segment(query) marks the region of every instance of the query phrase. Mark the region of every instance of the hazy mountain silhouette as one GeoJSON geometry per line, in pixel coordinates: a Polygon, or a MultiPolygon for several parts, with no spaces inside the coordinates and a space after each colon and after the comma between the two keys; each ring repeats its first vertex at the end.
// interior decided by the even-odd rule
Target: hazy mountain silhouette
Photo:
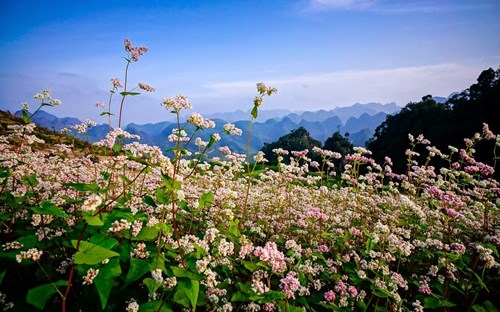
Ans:
{"type": "MultiPolygon", "coordinates": [[[[307,129],[313,138],[323,142],[335,132],[340,131],[344,134],[349,132],[349,139],[353,144],[362,146],[373,134],[376,127],[385,120],[387,114],[398,112],[400,108],[393,103],[384,104],[376,103],[361,104],[357,103],[349,107],[340,107],[330,110],[307,111],[301,112],[291,112],[287,110],[263,110],[252,127],[250,147],[252,153],[256,152],[261,149],[264,143],[270,143],[300,127],[307,129]]],[[[217,146],[229,146],[231,150],[241,153],[246,152],[247,135],[250,113],[239,110],[234,112],[212,114],[207,117],[215,121],[217,125],[215,129],[206,129],[197,133],[202,139],[208,141],[212,133],[223,132],[223,125],[230,121],[243,131],[243,136],[233,136],[221,135],[222,139],[217,146]]],[[[139,135],[141,143],[159,146],[164,151],[173,147],[167,138],[177,126],[175,122],[165,121],[160,123],[138,124],[132,123],[123,128],[128,132],[139,135]]],[[[39,111],[33,118],[34,122],[51,130],[59,131],[64,128],[70,128],[83,122],[78,119],[69,117],[60,118],[44,111],[39,111]]],[[[87,134],[76,136],[94,143],[104,138],[109,130],[109,126],[104,124],[88,128],[87,134]]],[[[15,115],[22,115],[20,110],[15,115]]]]}

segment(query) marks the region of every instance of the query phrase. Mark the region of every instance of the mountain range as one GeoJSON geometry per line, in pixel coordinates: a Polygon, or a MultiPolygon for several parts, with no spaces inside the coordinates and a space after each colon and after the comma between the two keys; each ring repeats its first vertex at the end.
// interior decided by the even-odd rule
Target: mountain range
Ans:
{"type": "MultiPolygon", "coordinates": [[[[251,154],[261,149],[264,143],[270,143],[287,134],[291,131],[300,127],[304,127],[316,139],[323,142],[337,131],[343,134],[349,133],[348,139],[356,146],[364,146],[366,141],[372,136],[376,127],[385,120],[387,115],[396,113],[402,108],[393,103],[384,104],[376,103],[363,104],[357,103],[348,107],[340,107],[330,110],[326,110],[293,112],[288,110],[264,110],[259,112],[259,116],[252,126],[250,146],[251,154]]],[[[204,140],[208,141],[211,134],[217,132],[223,132],[223,125],[229,122],[233,123],[239,128],[243,130],[243,136],[233,136],[221,135],[221,141],[217,146],[227,145],[232,151],[242,153],[246,152],[247,136],[250,113],[238,110],[233,112],[220,113],[204,116],[213,120],[216,124],[216,128],[202,130],[197,134],[204,140]]],[[[173,147],[167,138],[177,126],[175,122],[165,121],[152,124],[128,124],[124,130],[141,136],[141,143],[159,146],[163,151],[173,147]]],[[[78,119],[69,117],[61,118],[40,110],[33,118],[34,122],[51,130],[58,131],[64,128],[70,128],[83,122],[78,119]]],[[[87,133],[76,136],[93,143],[105,137],[110,128],[107,124],[101,124],[88,129],[87,133]]],[[[15,115],[21,115],[20,111],[15,115]]]]}

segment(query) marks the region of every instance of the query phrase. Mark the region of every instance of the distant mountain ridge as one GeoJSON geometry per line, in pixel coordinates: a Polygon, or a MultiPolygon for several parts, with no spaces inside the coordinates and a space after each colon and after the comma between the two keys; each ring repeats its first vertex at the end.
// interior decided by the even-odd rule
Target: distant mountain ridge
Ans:
{"type": "MultiPolygon", "coordinates": [[[[339,107],[329,110],[294,112],[287,110],[264,110],[259,112],[259,117],[252,127],[250,146],[251,153],[255,153],[266,143],[274,142],[280,137],[301,126],[308,130],[312,137],[322,142],[339,130],[342,134],[349,133],[349,141],[358,146],[364,146],[365,142],[372,136],[376,127],[385,120],[387,114],[392,114],[397,112],[402,108],[393,103],[382,104],[378,103],[371,103],[363,104],[357,103],[348,107],[339,107]]],[[[233,151],[243,153],[246,148],[246,134],[249,124],[249,114],[240,110],[233,112],[212,114],[205,116],[215,121],[217,125],[215,129],[207,129],[198,133],[201,138],[208,141],[211,133],[223,131],[223,125],[229,122],[233,123],[244,132],[243,136],[223,136],[218,146],[226,145],[233,151]]],[[[178,125],[170,121],[159,122],[159,123],[140,124],[130,123],[123,129],[141,137],[140,143],[158,146],[163,150],[171,148],[171,143],[166,139],[178,125]]],[[[60,118],[44,111],[39,111],[33,118],[34,122],[51,130],[59,131],[64,128],[70,128],[83,122],[78,119],[69,117],[60,118]]],[[[85,135],[77,135],[77,137],[94,142],[101,140],[109,130],[109,125],[101,124],[90,128],[85,135]]],[[[15,115],[21,115],[21,111],[17,111],[15,115]]]]}

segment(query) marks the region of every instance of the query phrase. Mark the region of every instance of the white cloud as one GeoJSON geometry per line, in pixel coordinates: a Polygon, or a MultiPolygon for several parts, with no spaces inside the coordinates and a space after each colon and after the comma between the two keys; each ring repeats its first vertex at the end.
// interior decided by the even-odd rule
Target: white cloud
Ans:
{"type": "Polygon", "coordinates": [[[401,14],[441,12],[452,12],[468,10],[495,9],[498,9],[498,4],[486,3],[475,3],[471,4],[457,3],[452,1],[448,2],[428,1],[395,1],[373,0],[309,0],[305,6],[305,10],[314,12],[323,11],[348,10],[368,11],[387,14],[401,14]]]}
{"type": "MultiPolygon", "coordinates": [[[[369,70],[354,70],[306,74],[279,78],[263,75],[259,80],[221,81],[203,84],[195,83],[199,88],[193,87],[187,94],[196,112],[205,113],[251,109],[256,92],[256,82],[262,82],[278,88],[277,94],[265,99],[262,109],[271,109],[284,108],[292,110],[309,110],[332,109],[338,106],[347,106],[356,103],[378,102],[382,103],[395,102],[402,107],[412,101],[419,101],[424,95],[447,96],[453,92],[462,91],[475,82],[481,71],[490,66],[496,67],[500,59],[496,58],[486,62],[462,63],[445,63],[432,65],[369,70]]],[[[93,106],[96,101],[106,101],[109,95],[107,89],[99,87],[101,83],[85,76],[53,73],[49,75],[45,74],[46,81],[51,81],[51,85],[47,86],[36,79],[37,75],[10,75],[0,72],[0,83],[13,91],[8,94],[0,94],[0,109],[18,110],[22,101],[27,101],[34,107],[36,101],[32,101],[33,94],[47,87],[52,88],[54,97],[62,100],[64,104],[48,111],[59,116],[74,116],[83,119],[90,118],[98,122],[105,122],[99,115],[100,111],[93,106]]],[[[159,92],[128,98],[125,106],[124,121],[140,123],[157,122],[170,119],[171,115],[160,104],[162,96],[170,92],[157,90],[159,92]]],[[[113,111],[117,110],[118,101],[113,101],[113,111]]]]}
{"type": "MultiPolygon", "coordinates": [[[[475,66],[455,63],[443,63],[443,64],[374,70],[343,71],[305,75],[276,79],[264,79],[263,82],[270,86],[278,87],[278,93],[271,98],[265,100],[264,107],[269,109],[276,108],[286,108],[294,110],[304,110],[331,109],[338,106],[347,106],[355,103],[378,102],[382,103],[395,102],[401,106],[413,101],[418,101],[424,96],[428,94],[435,96],[447,96],[454,92],[459,92],[467,88],[474,83],[484,67],[479,64],[475,66]]],[[[257,81],[238,81],[206,84],[208,92],[193,96],[198,103],[217,103],[220,110],[249,109],[256,91],[255,85],[257,81]]]]}
{"type": "Polygon", "coordinates": [[[309,9],[316,11],[322,10],[341,9],[365,9],[369,7],[374,4],[375,0],[310,0],[309,5],[309,9]]]}

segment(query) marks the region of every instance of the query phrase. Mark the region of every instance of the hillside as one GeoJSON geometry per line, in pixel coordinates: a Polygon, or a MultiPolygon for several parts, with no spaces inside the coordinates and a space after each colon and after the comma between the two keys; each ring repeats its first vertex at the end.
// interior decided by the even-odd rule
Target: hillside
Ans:
{"type": "MultiPolygon", "coordinates": [[[[61,144],[74,145],[74,155],[79,156],[84,155],[87,149],[88,149],[92,146],[88,142],[59,133],[42,126],[38,125],[34,130],[34,134],[46,143],[36,143],[32,145],[32,149],[42,151],[48,151],[56,144],[61,144]]],[[[9,125],[20,125],[24,124],[23,119],[8,112],[0,110],[0,136],[3,136],[12,132],[8,128],[9,125]]],[[[44,118],[52,119],[50,116],[56,117],[45,112],[44,118]]]]}

